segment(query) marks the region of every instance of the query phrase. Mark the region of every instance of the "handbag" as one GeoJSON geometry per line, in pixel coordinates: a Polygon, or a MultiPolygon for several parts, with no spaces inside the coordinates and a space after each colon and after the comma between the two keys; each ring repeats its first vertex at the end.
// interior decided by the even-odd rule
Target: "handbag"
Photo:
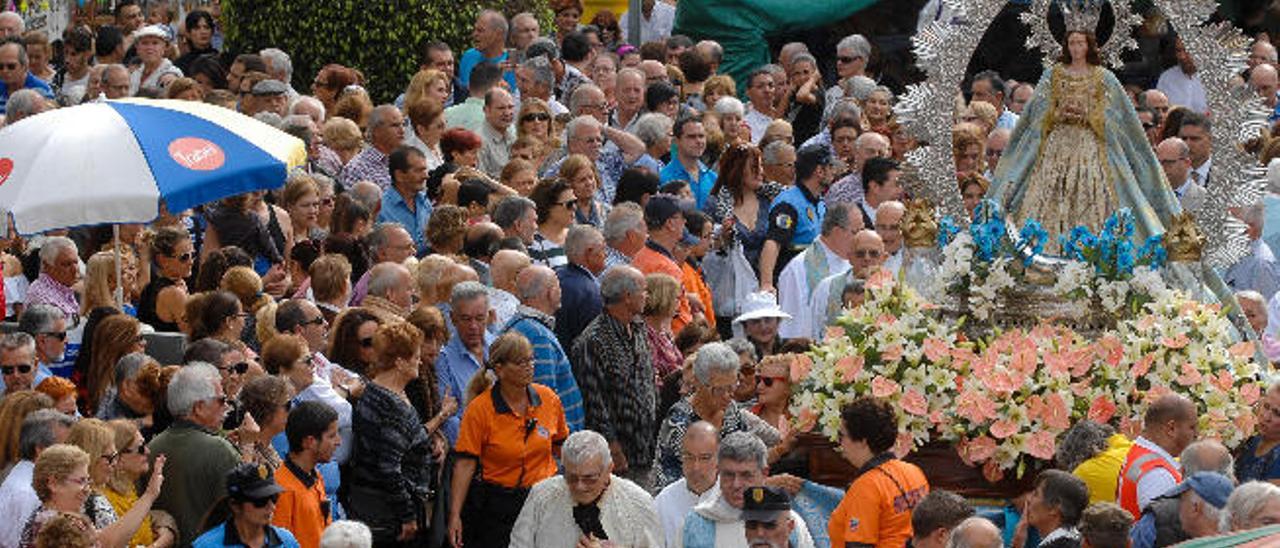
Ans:
{"type": "Polygon", "coordinates": [[[740,313],[740,309],[747,296],[758,290],[758,282],[754,271],[744,254],[741,244],[735,239],[720,249],[708,254],[703,260],[702,267],[704,278],[712,293],[713,306],[716,317],[735,317],[740,313]]]}

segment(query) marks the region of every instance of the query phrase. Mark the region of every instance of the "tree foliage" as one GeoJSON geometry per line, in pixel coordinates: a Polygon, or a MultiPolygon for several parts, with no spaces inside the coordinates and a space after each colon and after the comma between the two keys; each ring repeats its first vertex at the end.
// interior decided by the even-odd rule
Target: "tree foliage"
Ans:
{"type": "Polygon", "coordinates": [[[310,89],[311,78],[327,63],[337,63],[359,69],[365,76],[367,88],[375,102],[389,102],[402,92],[418,68],[420,46],[430,41],[441,40],[451,45],[457,58],[471,43],[471,31],[477,14],[484,8],[498,9],[509,16],[527,10],[537,15],[546,31],[551,18],[546,0],[483,0],[475,2],[458,2],[454,0],[325,0],[319,3],[300,0],[222,0],[221,13],[228,51],[254,52],[267,47],[277,47],[289,53],[294,67],[293,85],[304,92],[310,89]]]}

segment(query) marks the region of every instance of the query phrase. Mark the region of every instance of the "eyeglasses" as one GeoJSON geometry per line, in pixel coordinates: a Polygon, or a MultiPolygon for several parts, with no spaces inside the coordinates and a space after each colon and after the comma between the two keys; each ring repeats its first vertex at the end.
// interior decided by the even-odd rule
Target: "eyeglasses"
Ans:
{"type": "Polygon", "coordinates": [[[60,340],[65,340],[67,336],[66,331],[61,331],[59,332],[48,332],[38,333],[38,335],[53,338],[60,340]]]}
{"type": "Polygon", "coordinates": [[[882,253],[878,250],[855,250],[852,254],[854,258],[871,258],[875,259],[880,257],[882,253]]]}
{"type": "Polygon", "coordinates": [[[232,373],[242,375],[248,371],[250,365],[246,362],[240,362],[226,367],[217,367],[221,371],[228,371],[232,373]]]}
{"type": "Polygon", "coordinates": [[[222,396],[218,396],[204,400],[205,401],[215,402],[221,405],[225,406],[229,404],[230,398],[224,395],[222,396]]]}
{"type": "Polygon", "coordinates": [[[331,197],[321,198],[320,202],[323,207],[329,207],[333,206],[335,202],[334,198],[331,197]]]}
{"type": "Polygon", "coordinates": [[[144,444],[140,444],[135,448],[127,448],[121,451],[120,454],[123,455],[135,454],[140,455],[145,455],[149,453],[148,447],[144,444]]]}
{"type": "Polygon", "coordinates": [[[850,63],[854,62],[858,58],[853,56],[837,56],[837,62],[842,63],[850,63]]]}
{"type": "Polygon", "coordinates": [[[772,387],[775,382],[780,382],[784,380],[782,377],[775,377],[759,376],[755,379],[757,384],[763,384],[767,388],[772,387]]]}
{"type": "Polygon", "coordinates": [[[64,481],[69,484],[73,484],[82,487],[82,488],[88,486],[91,480],[87,475],[83,477],[75,478],[66,478],[64,481]]]}
{"type": "Polygon", "coordinates": [[[28,374],[33,370],[33,366],[28,364],[23,364],[19,365],[12,365],[0,366],[0,374],[7,376],[14,374],[15,370],[21,374],[28,374]]]}
{"type": "Polygon", "coordinates": [[[104,459],[109,464],[114,464],[121,454],[117,452],[115,453],[107,454],[103,454],[100,458],[104,459]]]}
{"type": "Polygon", "coordinates": [[[361,347],[368,348],[373,347],[374,343],[374,337],[367,337],[359,339],[359,343],[361,347]]]}
{"type": "Polygon", "coordinates": [[[722,386],[704,385],[712,395],[721,396],[731,395],[736,388],[736,383],[734,384],[722,386]]]}
{"type": "Polygon", "coordinates": [[[302,322],[301,325],[325,325],[326,321],[323,316],[317,316],[316,318],[302,322]]]}
{"type": "Polygon", "coordinates": [[[269,504],[274,504],[278,501],[279,495],[275,494],[265,498],[259,499],[253,499],[245,501],[251,504],[256,508],[265,508],[269,504]]]}
{"type": "Polygon", "coordinates": [[[542,122],[548,122],[552,119],[549,113],[540,113],[529,113],[524,115],[520,117],[521,122],[537,121],[542,122]]]}
{"type": "Polygon", "coordinates": [[[183,263],[193,260],[194,256],[193,252],[187,252],[182,254],[173,256],[171,257],[183,263]]]}
{"type": "Polygon", "coordinates": [[[555,204],[568,209],[572,210],[577,199],[573,199],[569,200],[555,204]]]}
{"type": "Polygon", "coordinates": [[[13,71],[18,69],[24,65],[17,63],[0,63],[0,70],[13,71]]]}

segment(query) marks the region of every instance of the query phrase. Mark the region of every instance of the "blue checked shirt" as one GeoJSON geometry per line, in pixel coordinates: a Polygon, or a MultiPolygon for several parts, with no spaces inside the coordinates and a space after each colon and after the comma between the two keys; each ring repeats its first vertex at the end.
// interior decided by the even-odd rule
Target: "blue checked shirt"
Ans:
{"type": "Polygon", "coordinates": [[[521,304],[516,314],[503,329],[503,332],[513,330],[525,336],[533,346],[534,356],[534,371],[533,382],[552,388],[560,398],[564,410],[566,421],[572,433],[584,429],[585,419],[582,397],[567,356],[552,330],[555,318],[521,304]]]}

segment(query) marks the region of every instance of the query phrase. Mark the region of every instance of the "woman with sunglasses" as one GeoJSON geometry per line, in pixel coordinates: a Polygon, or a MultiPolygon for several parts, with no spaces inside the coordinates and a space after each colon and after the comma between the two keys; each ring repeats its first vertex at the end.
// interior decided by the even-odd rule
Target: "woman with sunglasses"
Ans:
{"type": "Polygon", "coordinates": [[[554,269],[569,263],[563,246],[570,226],[575,222],[574,208],[578,199],[573,189],[565,179],[559,178],[554,180],[539,182],[530,195],[536,206],[538,229],[534,236],[534,243],[528,247],[528,254],[535,263],[544,265],[554,269]]]}
{"type": "Polygon", "coordinates": [[[140,296],[137,309],[139,320],[150,325],[158,331],[171,332],[180,332],[178,322],[183,314],[188,292],[186,279],[192,275],[195,253],[189,232],[179,227],[168,226],[156,229],[150,240],[151,255],[154,261],[153,275],[140,296]]]}
{"type": "MultiPolygon", "coordinates": [[[[101,490],[117,515],[125,515],[138,504],[140,497],[136,489],[142,478],[147,475],[151,468],[145,441],[136,423],[129,420],[116,419],[106,423],[113,433],[115,448],[118,455],[115,466],[101,490]]],[[[176,524],[168,513],[158,510],[151,510],[127,545],[154,547],[172,545],[176,539],[176,524]]]]}
{"type": "Polygon", "coordinates": [[[557,150],[561,147],[560,136],[553,131],[553,115],[548,104],[540,99],[532,97],[522,98],[517,120],[517,138],[528,136],[535,138],[543,144],[544,150],[557,150]]]}
{"type": "Polygon", "coordinates": [[[284,491],[265,468],[252,463],[241,463],[227,472],[225,481],[227,494],[213,506],[200,529],[205,532],[191,543],[192,548],[220,548],[225,546],[289,548],[299,548],[300,544],[289,530],[272,525],[272,520],[280,494],[284,491]]]}
{"type": "MultiPolygon", "coordinates": [[[[120,521],[120,517],[125,516],[128,512],[118,513],[104,492],[115,470],[120,464],[120,454],[116,447],[114,432],[107,422],[96,419],[82,419],[71,427],[65,443],[78,447],[89,456],[88,474],[90,491],[84,502],[81,512],[96,529],[103,530],[120,521]]],[[[128,534],[131,538],[141,526],[149,512],[149,503],[146,510],[141,511],[142,519],[137,523],[130,524],[128,534]]],[[[169,542],[175,541],[172,529],[166,537],[169,542]]]]}
{"type": "Polygon", "coordinates": [[[575,224],[587,224],[603,231],[605,221],[611,207],[600,201],[597,191],[600,186],[600,179],[594,162],[584,155],[576,154],[570,154],[561,165],[559,176],[569,183],[577,202],[573,205],[575,224]]]}
{"type": "Polygon", "coordinates": [[[113,383],[113,371],[120,358],[131,353],[145,351],[146,342],[142,335],[140,322],[133,317],[123,314],[115,314],[105,318],[98,323],[92,333],[85,333],[85,337],[92,338],[92,354],[88,371],[84,378],[84,386],[86,390],[82,412],[87,415],[93,415],[107,391],[113,383]]]}
{"type": "Polygon", "coordinates": [[[381,323],[378,317],[367,309],[356,307],[345,310],[339,314],[333,323],[329,347],[324,354],[330,361],[362,376],[366,376],[376,357],[374,350],[374,336],[381,323]]]}
{"type": "MultiPolygon", "coordinates": [[[[77,446],[69,444],[55,444],[41,451],[35,462],[32,485],[42,505],[30,516],[6,516],[6,519],[16,519],[25,522],[18,547],[32,548],[43,525],[64,512],[88,518],[84,511],[93,491],[94,482],[91,470],[97,460],[77,446]]],[[[163,479],[163,456],[156,460],[156,470],[134,507],[105,527],[98,527],[90,517],[87,521],[99,546],[125,546],[141,525],[159,494],[163,479]]]]}
{"type": "Polygon", "coordinates": [[[419,373],[423,335],[415,326],[404,322],[382,325],[373,337],[377,359],[367,372],[371,379],[364,394],[354,406],[353,427],[356,439],[348,474],[343,478],[348,489],[343,504],[353,519],[369,524],[377,546],[415,546],[426,537],[427,509],[433,505],[431,486],[434,473],[439,464],[432,455],[430,438],[406,394],[406,387],[419,373]]]}

